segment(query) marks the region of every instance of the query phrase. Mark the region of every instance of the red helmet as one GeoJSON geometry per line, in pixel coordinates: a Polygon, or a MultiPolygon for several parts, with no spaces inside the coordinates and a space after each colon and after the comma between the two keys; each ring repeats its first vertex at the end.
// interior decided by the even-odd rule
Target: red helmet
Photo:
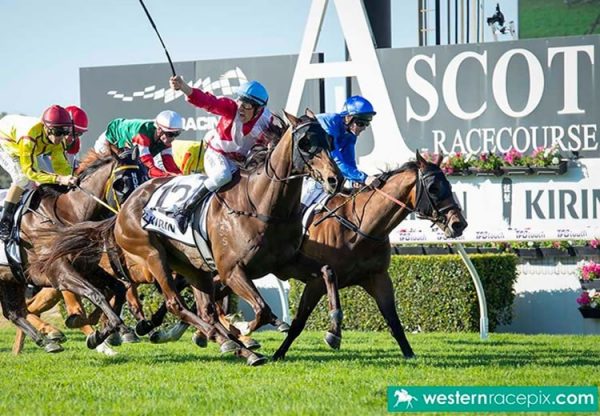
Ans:
{"type": "Polygon", "coordinates": [[[45,110],[42,115],[42,121],[46,127],[59,127],[70,126],[72,125],[72,121],[71,117],[65,108],[58,105],[52,105],[45,110]]]}
{"type": "Polygon", "coordinates": [[[88,118],[86,112],[82,109],[76,106],[69,106],[64,109],[69,113],[69,114],[73,122],[76,133],[85,133],[88,129],[88,118]]]}

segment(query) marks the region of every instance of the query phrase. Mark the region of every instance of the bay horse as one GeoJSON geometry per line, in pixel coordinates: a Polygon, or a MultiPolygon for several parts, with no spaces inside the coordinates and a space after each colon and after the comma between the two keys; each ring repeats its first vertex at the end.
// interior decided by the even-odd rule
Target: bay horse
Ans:
{"type": "MultiPolygon", "coordinates": [[[[331,325],[325,337],[325,342],[335,349],[340,348],[342,314],[339,305],[338,288],[360,285],[375,301],[406,359],[413,357],[414,353],[406,337],[396,309],[392,282],[388,272],[391,255],[390,234],[411,211],[421,218],[428,219],[442,229],[448,238],[459,237],[467,225],[460,208],[453,198],[451,186],[439,165],[442,159],[440,155],[434,162],[427,162],[417,151],[416,162],[408,162],[398,169],[377,175],[383,185],[379,188],[364,187],[350,196],[339,194],[328,200],[324,210],[315,214],[309,221],[307,233],[295,258],[272,273],[282,280],[294,278],[306,283],[297,311],[286,338],[274,355],[274,360],[283,359],[291,344],[301,333],[308,318],[325,292],[328,296],[331,325]]],[[[230,293],[232,289],[225,287],[216,296],[217,300],[230,293]]]]}
{"type": "MultiPolygon", "coordinates": [[[[439,166],[442,159],[441,154],[433,163],[426,161],[417,151],[416,162],[408,162],[398,169],[377,175],[383,186],[374,189],[364,188],[351,196],[337,195],[327,202],[327,209],[314,215],[296,259],[274,273],[280,278],[285,280],[293,277],[306,283],[294,318],[286,338],[274,355],[275,360],[283,359],[292,343],[302,331],[309,316],[326,290],[323,280],[314,278],[324,264],[336,275],[338,288],[359,285],[376,301],[379,309],[405,357],[410,358],[414,356],[397,313],[392,282],[388,272],[391,256],[390,234],[411,211],[419,217],[430,220],[442,230],[447,238],[459,237],[467,226],[460,207],[453,196],[451,185],[439,166]]],[[[331,316],[331,326],[324,340],[334,348],[339,348],[341,340],[341,313],[334,312],[331,316]]]]}
{"type": "MultiPolygon", "coordinates": [[[[209,237],[218,274],[225,283],[233,276],[243,276],[242,281],[236,288],[237,293],[244,297],[256,300],[262,313],[257,314],[257,324],[282,323],[270,310],[250,280],[268,273],[293,258],[300,245],[302,229],[299,211],[302,180],[307,174],[321,183],[328,193],[336,192],[341,179],[337,166],[329,154],[330,145],[328,136],[311,112],[301,118],[285,114],[292,125],[279,128],[277,135],[281,137],[276,145],[267,150],[264,162],[248,174],[238,176],[235,182],[223,187],[209,203],[207,218],[209,237]]],[[[263,364],[266,359],[247,348],[218,321],[213,304],[214,289],[211,270],[195,247],[191,247],[162,235],[146,231],[141,224],[144,207],[154,192],[170,180],[161,178],[148,181],[136,189],[115,218],[98,223],[83,223],[69,228],[55,243],[47,264],[63,256],[76,256],[84,252],[90,257],[98,254],[106,240],[110,240],[110,229],[114,225],[113,237],[116,244],[123,252],[127,268],[140,267],[159,285],[166,302],[167,309],[184,322],[192,325],[220,344],[222,352],[234,351],[246,359],[249,365],[263,364]],[[172,271],[182,274],[192,287],[197,303],[209,305],[203,310],[202,318],[188,310],[174,283],[172,271]]]]}
{"type": "MultiPolygon", "coordinates": [[[[113,198],[124,199],[137,183],[141,181],[139,167],[128,153],[117,155],[112,153],[103,157],[91,150],[84,159],[76,172],[80,180],[80,186],[63,193],[57,192],[53,186],[44,185],[37,189],[39,203],[35,202],[22,217],[20,231],[21,246],[20,251],[23,266],[34,263],[37,257],[44,249],[49,237],[63,226],[94,218],[101,218],[107,215],[107,209],[94,199],[107,198],[110,202],[113,198]]],[[[104,312],[109,320],[109,324],[102,332],[94,332],[88,339],[88,347],[94,348],[116,329],[128,330],[113,310],[103,294],[93,285],[82,277],[66,262],[59,260],[48,269],[47,273],[40,273],[34,269],[28,268],[26,282],[12,274],[8,266],[0,266],[0,300],[4,316],[33,339],[37,345],[42,346],[49,352],[57,352],[62,351],[57,339],[49,339],[27,320],[25,293],[27,283],[43,287],[53,287],[61,291],[68,291],[87,298],[104,312]]],[[[109,287],[113,293],[122,292],[120,287],[113,279],[103,279],[104,275],[100,271],[95,283],[100,287],[109,287]]]]}

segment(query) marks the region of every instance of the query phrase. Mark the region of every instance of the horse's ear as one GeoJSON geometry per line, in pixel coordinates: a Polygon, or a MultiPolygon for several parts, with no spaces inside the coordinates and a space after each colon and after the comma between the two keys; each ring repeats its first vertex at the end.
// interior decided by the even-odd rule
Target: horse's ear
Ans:
{"type": "Polygon", "coordinates": [[[442,153],[439,153],[436,157],[436,158],[433,163],[439,167],[440,166],[442,162],[444,157],[442,153]]]}
{"type": "Polygon", "coordinates": [[[286,118],[293,127],[294,127],[299,124],[299,119],[296,117],[285,111],[283,112],[286,118]]]}
{"type": "Polygon", "coordinates": [[[314,120],[316,119],[316,116],[314,112],[308,108],[306,108],[305,111],[305,115],[311,119],[314,120]]]}
{"type": "Polygon", "coordinates": [[[424,168],[427,164],[427,163],[418,150],[416,150],[416,159],[417,163],[419,166],[419,168],[424,168]]]}

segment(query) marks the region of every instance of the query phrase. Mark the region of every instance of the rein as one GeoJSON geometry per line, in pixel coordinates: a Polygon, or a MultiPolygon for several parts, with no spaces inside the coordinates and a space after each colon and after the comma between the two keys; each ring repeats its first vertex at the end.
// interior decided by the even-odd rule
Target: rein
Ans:
{"type": "MultiPolygon", "coordinates": [[[[428,176],[422,174],[420,170],[416,169],[418,177],[416,183],[417,188],[416,207],[412,208],[405,203],[396,198],[384,191],[378,188],[373,188],[375,192],[399,206],[411,212],[415,212],[420,219],[429,219],[432,223],[432,227],[439,223],[445,224],[444,217],[440,214],[440,210],[436,208],[429,193],[423,184],[423,180],[428,176]],[[423,214],[419,208],[424,193],[427,197],[427,201],[437,215],[435,216],[423,214]]],[[[365,190],[368,186],[366,184],[341,204],[331,210],[326,207],[324,207],[329,213],[317,221],[313,226],[317,226],[328,218],[334,218],[343,226],[347,228],[351,231],[365,238],[378,242],[383,242],[387,241],[387,237],[383,238],[369,235],[360,229],[360,225],[357,225],[348,219],[337,214],[336,211],[350,201],[355,199],[356,196],[365,190]]]]}

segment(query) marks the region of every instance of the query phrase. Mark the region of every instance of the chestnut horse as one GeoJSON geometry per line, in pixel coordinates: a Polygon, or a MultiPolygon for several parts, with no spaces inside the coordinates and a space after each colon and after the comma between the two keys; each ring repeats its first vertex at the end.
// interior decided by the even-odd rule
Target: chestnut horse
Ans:
{"type": "MultiPolygon", "coordinates": [[[[312,113],[300,119],[288,115],[291,126],[285,126],[278,134],[283,134],[277,145],[267,151],[265,161],[249,174],[238,177],[236,182],[224,187],[209,203],[207,218],[209,237],[217,270],[224,283],[235,276],[241,276],[243,282],[235,287],[237,293],[248,299],[255,299],[263,314],[257,314],[259,324],[281,322],[270,310],[250,280],[280,267],[293,257],[299,247],[302,235],[301,219],[299,213],[302,178],[308,174],[321,183],[328,192],[334,193],[341,181],[337,166],[330,157],[328,137],[312,113]]],[[[76,256],[84,252],[93,257],[110,237],[108,232],[114,221],[114,242],[123,251],[127,268],[142,267],[159,285],[169,310],[184,322],[192,325],[220,344],[222,352],[235,351],[251,365],[263,364],[266,359],[247,348],[218,321],[212,301],[214,291],[211,271],[196,248],[188,246],[164,236],[149,232],[143,228],[140,221],[144,207],[153,193],[170,179],[154,179],[140,186],[123,206],[116,218],[99,223],[84,223],[71,227],[55,243],[48,263],[66,255],[76,256]],[[176,288],[172,274],[173,270],[185,277],[192,287],[197,302],[208,305],[203,311],[202,318],[188,310],[176,288]]]]}
{"type": "MultiPolygon", "coordinates": [[[[131,158],[131,154],[114,155],[101,157],[92,150],[88,154],[77,171],[81,182],[77,188],[61,194],[48,185],[39,188],[39,203],[24,214],[21,220],[20,236],[21,242],[20,252],[24,266],[35,262],[37,257],[45,248],[44,244],[50,236],[63,226],[93,218],[100,218],[107,215],[107,209],[93,198],[103,198],[110,194],[110,198],[124,199],[133,188],[133,184],[141,181],[139,167],[131,158]],[[119,190],[118,195],[112,191],[119,190]]],[[[41,287],[53,287],[61,291],[68,291],[87,298],[109,316],[110,325],[101,333],[93,333],[89,347],[94,348],[116,329],[121,328],[126,332],[126,328],[106,300],[105,296],[93,285],[85,280],[65,261],[59,261],[48,268],[48,273],[39,273],[35,268],[28,271],[26,282],[12,275],[9,267],[0,267],[0,299],[4,316],[33,339],[39,346],[43,346],[48,352],[63,351],[56,339],[49,339],[26,320],[27,314],[25,299],[25,289],[28,282],[41,287]]],[[[109,286],[113,293],[121,291],[119,285],[110,279],[102,279],[103,274],[98,270],[97,286],[105,288],[109,286]]]]}

